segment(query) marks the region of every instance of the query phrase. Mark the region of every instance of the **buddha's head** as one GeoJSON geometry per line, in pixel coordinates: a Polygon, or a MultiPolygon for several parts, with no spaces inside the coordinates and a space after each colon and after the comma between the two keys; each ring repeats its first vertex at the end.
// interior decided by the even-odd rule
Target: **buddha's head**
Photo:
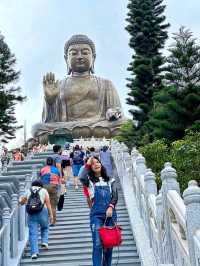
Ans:
{"type": "Polygon", "coordinates": [[[64,49],[64,56],[67,64],[68,70],[68,74],[70,74],[74,72],[77,73],[82,73],[90,71],[88,72],[94,73],[94,63],[96,56],[95,46],[92,40],[90,39],[85,35],[73,35],[66,43],[64,49]]]}

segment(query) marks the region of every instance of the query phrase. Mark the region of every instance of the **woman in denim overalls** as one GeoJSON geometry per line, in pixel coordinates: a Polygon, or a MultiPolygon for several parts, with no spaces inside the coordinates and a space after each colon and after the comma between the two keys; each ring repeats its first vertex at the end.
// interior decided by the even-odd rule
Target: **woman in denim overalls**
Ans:
{"type": "Polygon", "coordinates": [[[92,233],[93,245],[93,253],[92,257],[93,261],[93,266],[111,266],[112,256],[112,248],[104,250],[100,238],[99,233],[99,229],[106,221],[106,225],[113,225],[113,222],[116,222],[117,218],[115,207],[117,203],[118,198],[118,194],[116,185],[115,180],[107,176],[106,171],[97,157],[92,157],[88,159],[87,163],[84,168],[79,177],[84,186],[84,192],[87,197],[89,205],[91,209],[90,214],[90,225],[92,233]]]}

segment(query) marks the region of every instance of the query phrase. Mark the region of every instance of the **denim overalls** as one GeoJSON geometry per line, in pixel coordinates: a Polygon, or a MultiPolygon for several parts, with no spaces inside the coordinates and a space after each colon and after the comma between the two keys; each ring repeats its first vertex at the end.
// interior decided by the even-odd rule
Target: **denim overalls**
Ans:
{"type": "MultiPolygon", "coordinates": [[[[102,181],[95,184],[92,184],[94,193],[94,200],[93,205],[91,209],[90,216],[90,225],[92,233],[93,245],[93,257],[92,255],[93,262],[93,266],[111,266],[112,256],[112,249],[113,248],[104,250],[104,261],[103,258],[103,250],[101,242],[99,235],[99,228],[105,223],[106,217],[106,210],[108,209],[111,199],[111,184],[107,182],[102,181]],[[103,265],[102,263],[103,260],[103,265]]],[[[108,218],[106,222],[106,225],[112,225],[114,220],[115,223],[117,219],[117,217],[116,212],[114,208],[112,219],[108,218]]]]}

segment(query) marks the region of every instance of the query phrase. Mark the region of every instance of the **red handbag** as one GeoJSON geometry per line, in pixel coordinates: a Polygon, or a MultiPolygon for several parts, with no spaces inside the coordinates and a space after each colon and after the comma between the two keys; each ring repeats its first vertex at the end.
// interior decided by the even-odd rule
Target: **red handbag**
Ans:
{"type": "Polygon", "coordinates": [[[114,222],[114,226],[105,226],[106,220],[104,224],[100,229],[99,227],[99,232],[100,238],[102,242],[103,247],[106,248],[111,248],[116,246],[120,246],[122,242],[122,228],[115,223],[114,222]]]}

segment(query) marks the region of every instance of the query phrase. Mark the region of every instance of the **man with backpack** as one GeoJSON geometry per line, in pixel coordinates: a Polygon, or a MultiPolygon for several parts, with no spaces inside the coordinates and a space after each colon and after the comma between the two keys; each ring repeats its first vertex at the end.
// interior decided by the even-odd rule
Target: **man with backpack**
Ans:
{"type": "Polygon", "coordinates": [[[55,225],[56,221],[56,211],[57,205],[61,190],[61,183],[64,182],[65,182],[61,176],[60,172],[56,166],[54,165],[54,161],[52,157],[47,157],[46,161],[46,165],[40,170],[40,178],[44,186],[47,190],[48,191],[51,205],[53,214],[53,221],[51,225],[51,226],[55,225]]]}
{"type": "Polygon", "coordinates": [[[26,210],[28,214],[29,241],[30,242],[31,256],[32,259],[37,259],[39,254],[38,241],[39,228],[40,226],[41,240],[41,247],[45,249],[48,249],[48,238],[49,226],[49,222],[48,215],[50,219],[50,223],[54,222],[53,221],[53,216],[51,208],[50,200],[49,199],[49,195],[46,189],[43,188],[43,183],[39,180],[34,180],[32,183],[31,188],[27,193],[27,194],[21,197],[20,196],[19,203],[22,204],[26,204],[26,210]]]}
{"type": "Polygon", "coordinates": [[[84,165],[84,158],[85,154],[81,149],[78,144],[74,148],[73,152],[70,155],[71,160],[72,158],[72,168],[74,179],[74,184],[76,191],[78,188],[78,176],[80,168],[84,165]]]}

